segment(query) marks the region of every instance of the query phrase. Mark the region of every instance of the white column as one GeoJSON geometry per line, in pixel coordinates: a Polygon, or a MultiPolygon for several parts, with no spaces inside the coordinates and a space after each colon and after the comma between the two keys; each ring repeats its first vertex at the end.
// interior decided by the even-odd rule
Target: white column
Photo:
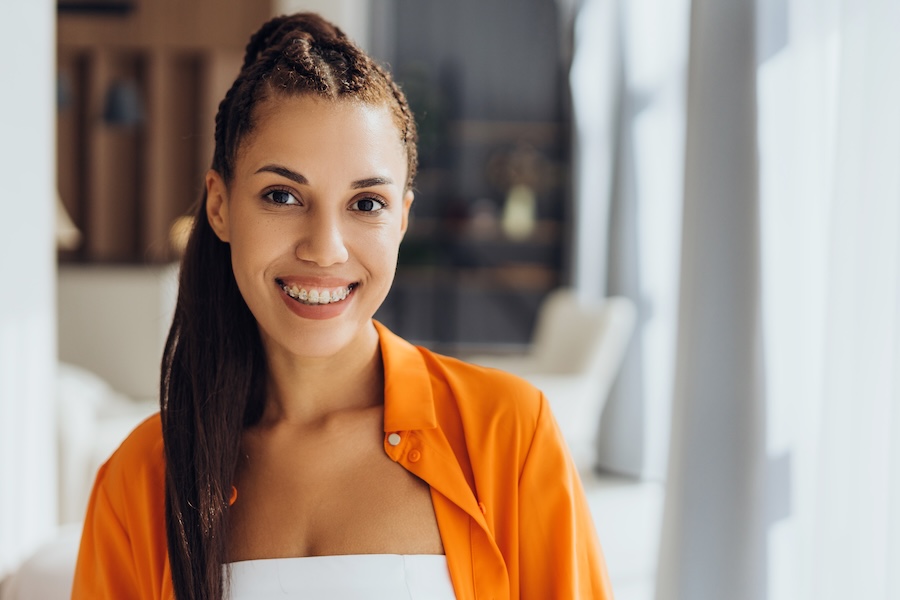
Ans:
{"type": "Polygon", "coordinates": [[[574,126],[573,190],[574,194],[573,251],[573,284],[581,298],[598,299],[606,296],[609,208],[613,185],[613,167],[617,133],[616,126],[621,73],[618,32],[618,2],[590,1],[583,3],[576,20],[574,36],[575,52],[570,74],[574,126]]]}
{"type": "Polygon", "coordinates": [[[0,386],[0,577],[11,570],[53,531],[56,521],[55,367],[56,361],[54,209],[56,195],[55,172],[55,19],[56,3],[52,0],[32,0],[28,2],[0,2],[0,78],[5,90],[0,96],[0,207],[0,386]]]}
{"type": "Polygon", "coordinates": [[[763,481],[765,470],[765,404],[761,345],[756,106],[755,14],[754,3],[693,0],[688,85],[680,301],[672,435],[657,593],[657,600],[760,600],[766,596],[765,548],[766,520],[763,481]]]}

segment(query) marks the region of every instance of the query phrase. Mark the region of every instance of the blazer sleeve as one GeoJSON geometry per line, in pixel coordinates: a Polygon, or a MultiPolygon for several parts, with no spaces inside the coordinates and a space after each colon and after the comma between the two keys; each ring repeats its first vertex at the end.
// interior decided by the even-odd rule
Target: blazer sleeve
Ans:
{"type": "Polygon", "coordinates": [[[520,599],[525,600],[544,600],[548,598],[612,600],[613,596],[604,559],[579,476],[545,397],[541,394],[540,409],[533,438],[519,478],[519,554],[520,599]]]}
{"type": "Polygon", "coordinates": [[[88,505],[75,571],[72,600],[105,600],[139,598],[136,570],[129,536],[118,513],[111,500],[107,482],[109,463],[105,463],[98,472],[88,505]]]}

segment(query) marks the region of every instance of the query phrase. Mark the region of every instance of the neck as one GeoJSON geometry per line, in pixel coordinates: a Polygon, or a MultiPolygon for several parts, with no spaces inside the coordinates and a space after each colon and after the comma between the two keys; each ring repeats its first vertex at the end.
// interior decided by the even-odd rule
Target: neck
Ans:
{"type": "Polygon", "coordinates": [[[262,423],[266,425],[288,424],[307,425],[322,421],[330,415],[340,411],[364,409],[383,403],[383,367],[377,331],[372,327],[361,333],[359,339],[332,356],[322,357],[299,357],[285,352],[267,351],[268,372],[266,402],[262,423]]]}

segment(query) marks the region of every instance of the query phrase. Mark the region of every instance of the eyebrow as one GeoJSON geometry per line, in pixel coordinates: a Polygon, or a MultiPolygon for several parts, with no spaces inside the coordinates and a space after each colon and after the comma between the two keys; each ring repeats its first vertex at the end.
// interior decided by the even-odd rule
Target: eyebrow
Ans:
{"type": "Polygon", "coordinates": [[[358,180],[351,184],[352,189],[360,189],[368,187],[373,187],[383,185],[390,185],[394,181],[387,177],[372,177],[369,178],[358,180]]]}
{"type": "MultiPolygon", "coordinates": [[[[309,185],[309,181],[301,174],[283,166],[277,165],[265,165],[256,171],[256,175],[263,172],[270,172],[282,176],[295,182],[301,185],[309,185]]],[[[381,176],[375,176],[354,181],[351,185],[351,189],[360,189],[384,185],[389,185],[393,184],[392,178],[381,176]]]]}
{"type": "Polygon", "coordinates": [[[255,175],[264,172],[270,172],[282,176],[295,182],[301,185],[308,185],[308,180],[303,175],[283,166],[275,165],[265,165],[256,171],[255,175]]]}

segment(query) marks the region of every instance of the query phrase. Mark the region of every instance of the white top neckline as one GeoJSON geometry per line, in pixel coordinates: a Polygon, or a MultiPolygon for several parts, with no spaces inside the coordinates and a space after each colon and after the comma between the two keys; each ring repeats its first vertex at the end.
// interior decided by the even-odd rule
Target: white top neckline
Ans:
{"type": "Polygon", "coordinates": [[[228,564],[231,575],[229,600],[282,600],[294,598],[308,600],[456,600],[450,579],[445,555],[358,554],[247,560],[228,564]]]}

